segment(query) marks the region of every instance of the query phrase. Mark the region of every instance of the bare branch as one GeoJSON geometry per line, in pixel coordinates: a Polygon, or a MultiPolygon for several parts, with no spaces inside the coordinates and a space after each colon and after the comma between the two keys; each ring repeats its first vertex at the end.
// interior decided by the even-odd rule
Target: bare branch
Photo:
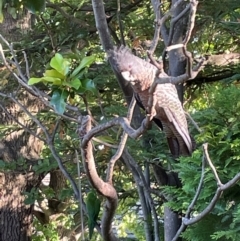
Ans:
{"type": "Polygon", "coordinates": [[[28,80],[30,78],[29,67],[27,56],[25,51],[22,51],[22,52],[24,56],[25,66],[26,64],[25,68],[26,66],[26,73],[28,80]]]}
{"type": "MultiPolygon", "coordinates": [[[[202,160],[202,167],[201,176],[194,198],[193,197],[192,201],[188,207],[187,212],[186,210],[185,218],[189,219],[194,206],[196,203],[202,189],[203,184],[204,180],[205,166],[205,158],[203,155],[202,160]]],[[[186,226],[186,225],[183,221],[179,229],[176,234],[172,240],[173,241],[177,241],[181,233],[185,230],[186,226]]]]}
{"type": "Polygon", "coordinates": [[[127,150],[124,150],[123,154],[123,158],[126,165],[129,169],[133,175],[135,182],[137,186],[143,212],[144,218],[144,224],[145,230],[146,240],[151,240],[152,233],[149,222],[149,212],[147,206],[149,205],[150,208],[154,219],[154,231],[155,241],[159,241],[159,226],[158,217],[153,200],[150,193],[149,187],[144,176],[141,168],[137,163],[132,157],[127,150]]]}
{"type": "Polygon", "coordinates": [[[113,43],[112,45],[111,38],[109,32],[105,14],[104,5],[102,0],[92,0],[92,4],[94,13],[97,30],[99,31],[99,36],[104,50],[107,51],[113,48],[113,43]]]}
{"type": "Polygon", "coordinates": [[[217,181],[217,185],[221,187],[222,185],[222,183],[219,177],[215,167],[214,166],[209,156],[208,151],[208,143],[204,143],[206,144],[203,144],[203,148],[205,157],[209,165],[212,170],[213,173],[216,181],[217,181]]]}
{"type": "Polygon", "coordinates": [[[125,46],[126,45],[123,32],[123,27],[121,19],[121,4],[120,0],[117,0],[117,16],[120,33],[121,39],[121,44],[125,46]]]}
{"type": "MultiPolygon", "coordinates": [[[[119,144],[118,149],[114,155],[110,160],[108,166],[107,174],[107,178],[106,179],[108,183],[112,184],[113,171],[116,161],[120,158],[125,147],[126,142],[128,137],[128,134],[124,131],[122,135],[121,140],[119,144]]],[[[130,123],[132,118],[134,108],[136,103],[135,97],[133,95],[132,101],[128,109],[128,113],[127,118],[130,123]]]]}
{"type": "Polygon", "coordinates": [[[185,114],[191,122],[195,128],[196,128],[199,133],[200,133],[204,132],[202,130],[194,120],[188,112],[185,112],[185,114]]]}
{"type": "Polygon", "coordinates": [[[81,139],[83,138],[81,145],[81,151],[87,176],[93,187],[102,195],[107,198],[105,205],[105,210],[103,214],[102,221],[102,235],[105,240],[109,240],[113,241],[118,240],[115,236],[112,231],[112,220],[114,216],[117,207],[118,201],[117,193],[115,189],[112,185],[108,183],[103,181],[99,176],[97,172],[95,163],[93,155],[92,148],[91,139],[93,135],[89,138],[85,138],[86,134],[91,131],[91,116],[83,116],[82,119],[82,124],[79,130],[79,135],[81,139]]]}
{"type": "Polygon", "coordinates": [[[161,24],[160,20],[161,22],[160,8],[160,4],[159,0],[151,0],[155,15],[155,30],[154,37],[152,41],[151,46],[148,52],[149,52],[151,56],[152,56],[155,51],[156,48],[159,40],[160,34],[161,24]]]}
{"type": "Polygon", "coordinates": [[[191,0],[190,3],[190,7],[191,5],[190,9],[188,25],[187,31],[184,41],[183,39],[183,44],[185,45],[189,42],[192,32],[195,22],[195,18],[197,9],[198,1],[194,0],[191,0]]]}
{"type": "Polygon", "coordinates": [[[184,218],[183,219],[183,224],[186,226],[191,225],[198,222],[199,221],[204,217],[215,207],[216,203],[220,197],[223,191],[227,190],[228,189],[237,183],[240,179],[240,173],[236,174],[234,178],[233,178],[225,184],[222,184],[219,178],[215,168],[210,160],[207,148],[207,143],[203,144],[204,153],[204,157],[208,162],[211,168],[218,183],[218,187],[212,199],[207,207],[200,213],[195,217],[190,218],[190,219],[186,217],[184,218]]]}

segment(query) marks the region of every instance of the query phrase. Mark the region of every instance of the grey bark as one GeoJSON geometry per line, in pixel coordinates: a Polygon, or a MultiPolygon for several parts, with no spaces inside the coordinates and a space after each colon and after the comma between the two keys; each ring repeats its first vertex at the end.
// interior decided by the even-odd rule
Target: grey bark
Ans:
{"type": "MultiPolygon", "coordinates": [[[[172,210],[165,206],[164,211],[164,233],[165,241],[171,241],[177,232],[181,224],[181,219],[177,213],[172,211],[172,210]]],[[[182,48],[178,48],[169,52],[169,75],[172,76],[178,76],[185,73],[186,63],[186,61],[182,48]]],[[[174,31],[173,36],[169,44],[173,45],[176,44],[182,43],[186,29],[187,29],[187,16],[185,17],[180,19],[174,26],[174,31]]],[[[183,4],[179,4],[177,8],[173,11],[173,15],[172,18],[177,17],[179,14],[183,9],[185,7],[185,3],[181,3],[183,4]]],[[[184,95],[183,84],[176,86],[177,88],[179,98],[182,103],[183,101],[183,93],[184,95]]],[[[178,1],[176,0],[172,0],[172,5],[176,3],[178,1]]],[[[177,239],[180,241],[181,239],[182,238],[177,239]]]]}

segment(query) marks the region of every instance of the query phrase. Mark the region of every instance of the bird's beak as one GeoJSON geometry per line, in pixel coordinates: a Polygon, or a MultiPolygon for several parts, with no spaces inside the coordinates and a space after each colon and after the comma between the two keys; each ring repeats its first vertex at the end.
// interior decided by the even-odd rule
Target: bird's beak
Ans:
{"type": "Polygon", "coordinates": [[[120,73],[122,74],[122,75],[125,80],[133,83],[134,84],[135,79],[133,75],[130,75],[132,74],[128,71],[124,71],[120,73]]]}

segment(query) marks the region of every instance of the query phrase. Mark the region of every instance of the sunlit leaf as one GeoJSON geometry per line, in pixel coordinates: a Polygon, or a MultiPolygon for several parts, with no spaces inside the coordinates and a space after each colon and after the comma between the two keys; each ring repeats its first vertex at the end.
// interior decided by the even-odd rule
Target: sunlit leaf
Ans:
{"type": "Polygon", "coordinates": [[[44,74],[44,76],[50,77],[61,78],[59,79],[64,79],[64,75],[63,75],[59,72],[54,69],[50,69],[52,70],[46,70],[44,74]]]}
{"type": "Polygon", "coordinates": [[[28,81],[28,85],[33,85],[37,83],[41,82],[44,80],[41,78],[30,78],[28,81]]]}
{"type": "Polygon", "coordinates": [[[92,63],[94,62],[95,58],[94,56],[87,56],[85,57],[84,57],[78,67],[75,69],[74,70],[71,75],[70,78],[75,78],[81,71],[83,69],[88,66],[92,63]]]}
{"type": "Polygon", "coordinates": [[[80,85],[81,87],[81,81],[80,80],[76,78],[77,79],[75,79],[70,82],[69,81],[70,86],[76,89],[76,90],[79,89],[80,85]]]}
{"type": "Polygon", "coordinates": [[[58,53],[57,52],[53,58],[52,58],[50,62],[50,66],[60,73],[61,74],[65,76],[68,74],[69,70],[69,62],[65,59],[64,59],[62,55],[58,53]]]}
{"type": "Polygon", "coordinates": [[[42,81],[48,82],[54,85],[61,85],[62,84],[62,80],[58,78],[52,77],[42,77],[42,79],[41,77],[42,81]]]}
{"type": "Polygon", "coordinates": [[[2,23],[4,18],[3,15],[2,9],[3,3],[3,2],[4,1],[0,0],[0,23],[2,23]]]}

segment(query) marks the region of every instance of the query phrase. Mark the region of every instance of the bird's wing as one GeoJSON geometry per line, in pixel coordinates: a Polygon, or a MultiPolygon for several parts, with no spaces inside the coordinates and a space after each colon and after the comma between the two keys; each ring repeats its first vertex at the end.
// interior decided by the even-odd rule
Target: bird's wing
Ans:
{"type": "MultiPolygon", "coordinates": [[[[175,86],[171,84],[161,84],[157,86],[155,94],[157,99],[157,103],[155,107],[156,113],[156,117],[162,121],[165,131],[166,129],[166,134],[167,138],[176,138],[179,143],[180,149],[180,154],[187,154],[186,151],[182,150],[184,145],[186,146],[189,154],[193,153],[192,152],[192,142],[188,131],[188,127],[186,117],[177,93],[175,86]]],[[[177,144],[173,144],[174,148],[177,144]]]]}
{"type": "MultiPolygon", "coordinates": [[[[137,103],[139,107],[146,111],[146,110],[141,100],[141,99],[137,93],[134,93],[135,98],[137,103]]],[[[153,118],[154,123],[162,130],[163,130],[163,126],[160,120],[156,118],[153,118]]]]}

